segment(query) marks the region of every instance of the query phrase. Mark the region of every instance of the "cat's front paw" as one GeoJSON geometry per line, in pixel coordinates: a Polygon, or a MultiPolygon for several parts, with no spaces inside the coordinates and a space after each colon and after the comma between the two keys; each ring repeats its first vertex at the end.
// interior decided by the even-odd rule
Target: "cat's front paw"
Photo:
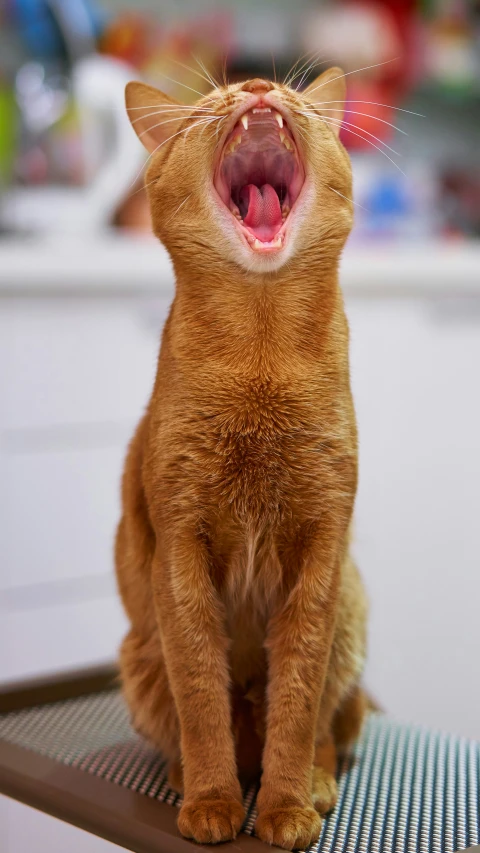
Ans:
{"type": "Polygon", "coordinates": [[[320,816],[314,808],[309,807],[305,808],[291,806],[268,809],[260,812],[255,824],[255,834],[264,842],[289,850],[301,849],[305,850],[319,837],[322,823],[320,816]]]}
{"type": "Polygon", "coordinates": [[[178,821],[178,828],[184,837],[193,839],[199,843],[218,843],[232,840],[236,837],[242,826],[245,818],[245,811],[241,803],[233,799],[203,799],[184,802],[180,810],[178,821]]]}

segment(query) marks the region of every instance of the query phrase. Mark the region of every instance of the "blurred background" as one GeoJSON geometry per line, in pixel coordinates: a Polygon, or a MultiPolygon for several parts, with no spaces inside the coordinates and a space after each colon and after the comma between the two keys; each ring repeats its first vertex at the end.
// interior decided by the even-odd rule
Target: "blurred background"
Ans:
{"type": "MultiPolygon", "coordinates": [[[[303,87],[324,68],[338,62],[348,73],[348,98],[342,136],[353,160],[356,226],[342,259],[342,278],[351,330],[351,369],[360,431],[360,488],[357,502],[355,548],[371,599],[370,651],[365,680],[378,702],[395,717],[480,738],[479,620],[480,406],[480,4],[471,0],[336,0],[239,0],[215,6],[192,0],[2,0],[0,16],[0,684],[112,661],[125,627],[112,573],[112,542],[119,511],[119,480],[126,445],[151,391],[161,330],[174,291],[166,251],[152,238],[142,179],[144,155],[122,108],[125,81],[140,77],[187,103],[209,90],[208,73],[232,80],[261,75],[283,79],[289,72],[294,86],[303,87]]],[[[9,852],[27,849],[27,822],[11,819],[9,852]]]]}

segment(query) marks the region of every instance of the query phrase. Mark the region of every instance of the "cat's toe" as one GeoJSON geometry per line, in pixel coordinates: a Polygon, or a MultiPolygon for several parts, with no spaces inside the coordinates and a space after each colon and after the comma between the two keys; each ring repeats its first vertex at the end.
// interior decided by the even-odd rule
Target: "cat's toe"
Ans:
{"type": "Polygon", "coordinates": [[[329,773],[322,767],[313,767],[313,778],[312,797],[314,808],[321,814],[325,814],[335,807],[338,797],[338,790],[337,783],[333,775],[329,773]]]}
{"type": "Polygon", "coordinates": [[[259,813],[255,826],[255,832],[258,837],[265,842],[289,850],[306,849],[319,837],[322,823],[320,816],[313,808],[288,807],[267,809],[259,813]]]}
{"type": "Polygon", "coordinates": [[[193,839],[199,843],[218,843],[233,840],[241,829],[245,816],[244,807],[235,799],[211,799],[186,802],[181,807],[178,819],[178,828],[184,837],[193,839]]]}

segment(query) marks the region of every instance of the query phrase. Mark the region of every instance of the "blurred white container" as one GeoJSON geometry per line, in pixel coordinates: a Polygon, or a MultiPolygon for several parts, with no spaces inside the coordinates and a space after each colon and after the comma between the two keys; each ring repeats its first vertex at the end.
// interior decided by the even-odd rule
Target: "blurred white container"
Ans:
{"type": "Polygon", "coordinates": [[[113,58],[93,54],[77,62],[74,67],[72,77],[73,94],[79,111],[82,141],[88,183],[83,187],[40,187],[14,188],[4,196],[0,210],[0,222],[4,227],[20,231],[95,233],[100,228],[108,226],[118,206],[140,175],[145,156],[127,118],[124,101],[125,84],[136,74],[130,66],[113,58]],[[108,155],[97,169],[98,151],[108,146],[108,155]]]}

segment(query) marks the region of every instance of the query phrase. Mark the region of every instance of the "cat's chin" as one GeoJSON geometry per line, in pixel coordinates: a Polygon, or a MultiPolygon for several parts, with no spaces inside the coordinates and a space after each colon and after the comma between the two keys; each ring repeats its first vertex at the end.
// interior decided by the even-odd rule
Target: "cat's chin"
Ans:
{"type": "Polygon", "coordinates": [[[220,207],[225,231],[238,245],[235,254],[242,264],[251,269],[262,271],[277,269],[291,256],[292,224],[305,181],[305,170],[295,136],[281,107],[271,102],[266,95],[236,117],[233,125],[223,142],[213,177],[213,188],[220,207]]]}
{"type": "Polygon", "coordinates": [[[263,273],[274,272],[279,269],[291,259],[295,252],[297,230],[295,226],[291,228],[289,223],[282,236],[281,245],[275,246],[266,245],[259,248],[251,245],[248,240],[231,220],[225,208],[219,212],[219,222],[224,238],[222,250],[233,262],[250,272],[263,273]]]}

